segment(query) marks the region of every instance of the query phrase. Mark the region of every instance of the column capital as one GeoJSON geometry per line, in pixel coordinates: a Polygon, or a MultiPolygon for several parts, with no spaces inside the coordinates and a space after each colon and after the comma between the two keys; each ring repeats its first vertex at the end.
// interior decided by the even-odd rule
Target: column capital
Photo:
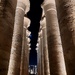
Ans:
{"type": "Polygon", "coordinates": [[[26,28],[27,29],[30,25],[31,22],[29,18],[25,17],[24,18],[24,28],[26,28]]]}
{"type": "Polygon", "coordinates": [[[17,0],[17,2],[19,2],[23,3],[26,7],[25,14],[30,10],[30,1],[28,0],[17,0]]]}
{"type": "Polygon", "coordinates": [[[40,48],[36,48],[37,54],[39,49],[40,48]]]}
{"type": "Polygon", "coordinates": [[[31,44],[30,43],[26,44],[28,45],[28,50],[30,48],[31,44]]]}
{"type": "Polygon", "coordinates": [[[42,18],[44,19],[40,21],[40,28],[44,29],[45,27],[46,29],[46,18],[42,18]]]}
{"type": "Polygon", "coordinates": [[[28,45],[30,42],[30,38],[26,37],[27,39],[28,45]]]}
{"type": "Polygon", "coordinates": [[[41,6],[46,6],[48,4],[55,4],[55,0],[44,0],[44,1],[41,6]]]}
{"type": "Polygon", "coordinates": [[[41,39],[42,36],[42,30],[41,30],[38,35],[41,39]]]}
{"type": "Polygon", "coordinates": [[[38,48],[39,44],[39,43],[37,43],[36,45],[38,48]]]}
{"type": "Polygon", "coordinates": [[[28,50],[30,51],[31,49],[29,46],[28,50]]]}
{"type": "Polygon", "coordinates": [[[38,37],[38,44],[40,41],[40,37],[38,37]]]}
{"type": "Polygon", "coordinates": [[[31,33],[29,30],[26,30],[26,37],[29,37],[31,33]]]}

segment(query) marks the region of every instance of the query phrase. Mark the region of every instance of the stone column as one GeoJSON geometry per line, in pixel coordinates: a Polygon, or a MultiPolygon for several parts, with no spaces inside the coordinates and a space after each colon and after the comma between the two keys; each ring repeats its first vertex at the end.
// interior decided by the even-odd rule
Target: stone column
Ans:
{"type": "Polygon", "coordinates": [[[28,62],[29,64],[28,58],[29,60],[28,56],[29,58],[29,53],[27,52],[28,50],[26,47],[27,42],[26,41],[26,31],[27,29],[30,25],[30,20],[28,18],[24,17],[24,21],[23,32],[23,36],[22,47],[21,60],[21,64],[20,69],[21,67],[20,71],[20,75],[28,75],[28,64],[29,66],[28,62]]]}
{"type": "Polygon", "coordinates": [[[42,34],[42,30],[40,30],[39,35],[39,44],[38,57],[38,75],[44,75],[44,63],[43,50],[43,43],[42,34]]]}
{"type": "Polygon", "coordinates": [[[45,12],[47,25],[46,24],[47,28],[47,33],[48,45],[49,55],[49,59],[50,63],[49,61],[50,67],[50,71],[51,75],[67,75],[66,72],[64,58],[62,45],[61,40],[60,34],[58,21],[56,8],[55,4],[55,0],[44,0],[43,5],[43,7],[45,12]]]}
{"type": "Polygon", "coordinates": [[[27,30],[26,40],[27,44],[26,45],[26,50],[27,48],[26,54],[28,54],[27,60],[29,65],[29,57],[30,49],[29,51],[30,47],[31,44],[30,43],[30,38],[29,37],[31,33],[31,32],[27,30]]]}
{"type": "Polygon", "coordinates": [[[41,75],[43,75],[43,68],[44,70],[43,63],[43,59],[42,55],[43,57],[42,51],[43,53],[42,49],[43,51],[42,42],[42,29],[41,31],[40,42],[40,50],[41,58],[40,56],[41,60],[41,75]]]}
{"type": "Polygon", "coordinates": [[[17,3],[16,12],[15,16],[14,29],[12,41],[11,51],[9,65],[8,74],[6,75],[20,75],[20,68],[21,56],[22,44],[22,40],[23,26],[23,21],[26,8],[27,7],[26,4],[27,3],[26,0],[18,0],[17,3]]]}
{"type": "Polygon", "coordinates": [[[75,73],[75,0],[61,0],[63,1],[59,0],[56,0],[57,8],[58,12],[58,16],[60,29],[61,36],[63,48],[64,50],[65,59],[66,63],[67,74],[70,75],[74,75],[75,73]]]}
{"type": "Polygon", "coordinates": [[[40,44],[40,37],[38,37],[38,42],[39,44],[37,52],[37,75],[41,75],[41,54],[40,49],[41,51],[40,44]]]}
{"type": "Polygon", "coordinates": [[[28,71],[25,69],[27,69],[26,65],[27,66],[26,62],[25,58],[26,60],[25,49],[26,51],[25,47],[25,43],[26,45],[25,40],[26,34],[26,30],[27,29],[23,28],[23,35],[22,46],[21,59],[20,71],[20,75],[28,75],[26,71],[28,71]]]}
{"type": "Polygon", "coordinates": [[[49,64],[49,60],[48,47],[47,40],[47,36],[46,23],[46,18],[42,18],[44,19],[40,21],[42,22],[40,22],[43,27],[42,31],[43,43],[43,48],[44,60],[44,75],[50,75],[50,69],[49,64]]]}
{"type": "MultiPolygon", "coordinates": [[[[40,44],[41,50],[40,48],[41,54],[41,75],[44,75],[44,52],[43,43],[44,45],[43,40],[43,26],[40,32],[41,33],[40,40],[40,44]]],[[[42,26],[41,23],[40,25],[42,26]]]]}
{"type": "Polygon", "coordinates": [[[25,45],[26,48],[25,48],[26,50],[25,50],[26,63],[25,66],[26,66],[25,71],[28,73],[28,69],[29,69],[29,52],[30,51],[29,48],[30,48],[30,39],[28,37],[30,35],[29,33],[28,30],[26,30],[26,39],[25,39],[26,44],[25,45]],[[27,65],[26,65],[27,64],[27,65]]]}
{"type": "Polygon", "coordinates": [[[36,74],[39,75],[38,72],[38,55],[39,45],[39,41],[37,40],[36,48],[37,56],[37,65],[36,74]]]}

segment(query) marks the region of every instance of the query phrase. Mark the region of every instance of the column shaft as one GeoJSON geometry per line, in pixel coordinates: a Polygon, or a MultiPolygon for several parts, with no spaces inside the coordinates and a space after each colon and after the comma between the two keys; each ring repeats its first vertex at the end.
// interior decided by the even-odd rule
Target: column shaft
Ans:
{"type": "Polygon", "coordinates": [[[61,36],[63,48],[64,50],[65,59],[66,63],[67,74],[70,75],[74,75],[75,73],[75,0],[61,0],[63,1],[59,0],[56,0],[57,8],[58,12],[58,16],[60,29],[61,36]]]}
{"type": "Polygon", "coordinates": [[[26,50],[27,52],[26,46],[27,42],[26,44],[26,30],[27,29],[23,28],[23,40],[22,47],[21,60],[21,65],[20,69],[21,67],[20,71],[20,75],[28,75],[28,67],[27,69],[28,64],[26,50]]]}
{"type": "Polygon", "coordinates": [[[25,64],[26,67],[25,70],[27,74],[26,75],[30,74],[28,73],[29,67],[29,52],[28,48],[29,50],[27,39],[26,37],[25,40],[26,38],[25,43],[26,41],[25,48],[26,46],[25,51],[25,56],[26,60],[25,58],[26,64],[25,62],[26,66],[25,64]]]}
{"type": "Polygon", "coordinates": [[[23,2],[19,2],[18,0],[16,11],[15,18],[14,29],[12,41],[11,51],[10,58],[9,67],[8,71],[8,75],[20,75],[20,65],[21,57],[22,43],[22,38],[23,26],[24,12],[25,14],[24,10],[25,12],[25,7],[26,7],[24,3],[23,2]]]}
{"type": "Polygon", "coordinates": [[[66,75],[66,72],[64,59],[62,45],[60,35],[59,27],[57,15],[55,3],[55,0],[49,0],[49,2],[45,3],[47,1],[45,0],[44,9],[46,17],[47,27],[47,32],[48,46],[49,54],[50,68],[50,73],[53,75],[66,75]]]}
{"type": "Polygon", "coordinates": [[[50,75],[50,71],[49,60],[48,48],[47,37],[46,22],[46,19],[44,18],[43,22],[42,20],[43,30],[43,35],[42,33],[43,37],[43,50],[44,52],[43,51],[44,57],[44,75],[50,75]]]}

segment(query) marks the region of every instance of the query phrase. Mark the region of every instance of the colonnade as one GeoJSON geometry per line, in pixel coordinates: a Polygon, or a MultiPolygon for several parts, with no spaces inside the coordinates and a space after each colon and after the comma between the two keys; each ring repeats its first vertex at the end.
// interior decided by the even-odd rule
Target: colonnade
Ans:
{"type": "MultiPolygon", "coordinates": [[[[75,58],[73,57],[75,53],[74,48],[75,50],[75,37],[74,35],[75,31],[74,20],[75,22],[74,11],[74,5],[75,1],[71,0],[69,1],[65,0],[59,1],[61,0],[44,0],[44,1],[41,6],[43,7],[45,17],[40,21],[40,26],[38,36],[37,51],[37,75],[74,75],[74,68],[72,68],[74,64],[72,61],[73,61],[75,58]],[[72,56],[70,58],[66,51],[69,50],[70,50],[71,53],[68,53],[72,56]],[[73,65],[72,66],[70,69],[69,63],[73,65]],[[59,7],[62,5],[63,10],[59,7]],[[63,12],[67,12],[65,13],[63,15],[63,12]],[[70,33],[70,34],[67,32],[68,30],[70,33]],[[73,51],[73,52],[71,51],[72,49],[73,51]],[[71,58],[73,60],[71,61],[71,58]],[[71,11],[72,9],[72,13],[71,11]],[[69,60],[70,62],[68,62],[69,60]],[[70,5],[72,6],[69,6],[70,5]],[[67,8],[64,8],[65,7],[67,8]]],[[[29,33],[27,29],[28,25],[30,25],[30,20],[28,18],[24,18],[24,14],[27,13],[28,7],[30,7],[26,3],[27,0],[18,0],[17,4],[15,17],[14,28],[13,36],[11,49],[10,60],[9,64],[8,75],[28,75],[28,71],[29,55],[30,45],[29,43],[30,41],[28,37],[29,35],[29,33]],[[27,10],[25,9],[27,8],[27,10]],[[24,24],[23,22],[24,20],[24,24]]]]}

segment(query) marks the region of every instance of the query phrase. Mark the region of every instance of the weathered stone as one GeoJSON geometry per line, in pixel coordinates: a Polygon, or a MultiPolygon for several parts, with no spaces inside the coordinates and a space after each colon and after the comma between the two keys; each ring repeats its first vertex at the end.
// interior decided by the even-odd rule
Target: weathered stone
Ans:
{"type": "Polygon", "coordinates": [[[41,24],[43,27],[42,26],[42,31],[43,43],[43,51],[44,57],[43,55],[44,61],[44,75],[50,75],[50,72],[49,59],[48,49],[47,36],[46,23],[46,18],[43,18],[43,20],[41,20],[41,24]]]}
{"type": "Polygon", "coordinates": [[[66,74],[65,63],[64,58],[62,45],[61,40],[59,27],[57,15],[55,3],[55,0],[51,1],[53,0],[48,0],[49,2],[50,3],[46,2],[48,3],[44,3],[44,5],[43,5],[46,17],[47,27],[47,34],[48,44],[48,48],[49,52],[48,50],[49,54],[49,58],[50,68],[50,73],[53,75],[68,75],[66,74]]]}
{"type": "Polygon", "coordinates": [[[8,71],[8,75],[20,75],[20,67],[21,57],[22,43],[22,39],[23,27],[23,23],[25,11],[26,7],[24,2],[18,1],[17,4],[15,17],[14,28],[13,36],[12,40],[12,44],[10,58],[9,67],[8,71]]]}
{"type": "Polygon", "coordinates": [[[73,0],[61,0],[63,1],[59,0],[56,0],[57,11],[59,12],[57,12],[58,16],[60,29],[61,36],[63,49],[64,51],[65,60],[67,72],[68,75],[74,75],[75,73],[75,63],[74,65],[75,61],[75,55],[74,57],[75,53],[75,1],[73,0]]]}

